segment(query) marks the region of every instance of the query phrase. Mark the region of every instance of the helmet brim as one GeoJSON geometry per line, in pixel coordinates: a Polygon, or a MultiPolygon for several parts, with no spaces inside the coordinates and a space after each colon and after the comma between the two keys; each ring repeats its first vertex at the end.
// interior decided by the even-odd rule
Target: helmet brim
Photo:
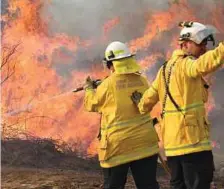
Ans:
{"type": "Polygon", "coordinates": [[[131,55],[123,57],[112,58],[108,60],[106,57],[104,57],[103,62],[109,61],[122,60],[123,59],[132,57],[136,55],[137,54],[131,54],[131,55]]]}

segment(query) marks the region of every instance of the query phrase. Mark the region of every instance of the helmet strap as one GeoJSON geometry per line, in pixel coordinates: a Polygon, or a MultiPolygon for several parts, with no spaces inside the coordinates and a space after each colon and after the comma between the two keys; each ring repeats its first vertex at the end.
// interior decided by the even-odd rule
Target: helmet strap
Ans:
{"type": "Polygon", "coordinates": [[[109,70],[113,65],[112,61],[108,61],[105,57],[103,60],[103,62],[106,66],[109,70]]]}
{"type": "Polygon", "coordinates": [[[213,35],[209,35],[207,38],[207,41],[212,41],[214,47],[215,45],[215,40],[213,35]]]}

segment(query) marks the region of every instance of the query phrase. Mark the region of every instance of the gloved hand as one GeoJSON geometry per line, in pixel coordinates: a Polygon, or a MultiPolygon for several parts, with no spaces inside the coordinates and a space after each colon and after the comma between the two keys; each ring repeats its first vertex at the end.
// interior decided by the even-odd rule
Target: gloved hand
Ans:
{"type": "Polygon", "coordinates": [[[84,87],[85,91],[87,89],[94,89],[94,82],[90,77],[89,75],[86,79],[83,89],[84,87]]]}
{"type": "Polygon", "coordinates": [[[131,96],[131,100],[137,105],[138,105],[142,97],[142,93],[141,93],[137,91],[133,92],[131,96]]]}

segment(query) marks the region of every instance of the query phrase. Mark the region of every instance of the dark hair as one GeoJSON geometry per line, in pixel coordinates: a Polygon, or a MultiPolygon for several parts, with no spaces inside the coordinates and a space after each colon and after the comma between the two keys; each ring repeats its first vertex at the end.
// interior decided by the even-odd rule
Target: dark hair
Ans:
{"type": "Polygon", "coordinates": [[[104,57],[103,62],[106,66],[109,70],[113,65],[112,61],[109,60],[109,61],[105,58],[104,57]]]}

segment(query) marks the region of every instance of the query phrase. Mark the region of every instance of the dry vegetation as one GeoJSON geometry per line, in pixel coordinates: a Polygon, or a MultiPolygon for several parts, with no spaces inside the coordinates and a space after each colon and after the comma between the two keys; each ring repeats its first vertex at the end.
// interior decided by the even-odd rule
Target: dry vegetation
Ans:
{"type": "MultiPolygon", "coordinates": [[[[15,139],[6,139],[2,141],[2,188],[5,189],[89,189],[100,188],[102,183],[102,174],[96,158],[86,158],[84,159],[70,149],[64,144],[60,145],[55,141],[48,139],[29,139],[23,140],[13,138],[15,139]]],[[[166,174],[159,165],[158,172],[158,180],[162,189],[168,189],[169,180],[166,174]]],[[[129,175],[126,187],[128,189],[134,189],[135,187],[131,176],[129,175]]],[[[224,187],[224,183],[221,184],[221,179],[216,176],[216,188],[220,189],[224,187]]]]}

